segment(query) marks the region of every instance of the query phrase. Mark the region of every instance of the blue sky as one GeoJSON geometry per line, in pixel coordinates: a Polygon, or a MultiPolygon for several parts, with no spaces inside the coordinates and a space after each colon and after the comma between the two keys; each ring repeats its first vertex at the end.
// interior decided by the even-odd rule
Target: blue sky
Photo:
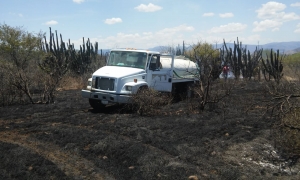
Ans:
{"type": "Polygon", "coordinates": [[[48,40],[49,31],[49,27],[62,34],[64,41],[70,40],[77,48],[82,42],[82,37],[89,38],[93,43],[97,41],[100,48],[104,49],[129,47],[136,48],[151,48],[157,46],[176,46],[184,41],[190,45],[198,43],[196,42],[222,43],[223,39],[227,42],[231,42],[235,41],[237,37],[245,44],[261,45],[272,42],[300,41],[300,0],[280,0],[276,1],[260,0],[249,1],[243,0],[139,0],[0,0],[0,24],[6,24],[13,27],[18,27],[22,26],[26,31],[37,33],[41,31],[46,33],[48,40]]]}

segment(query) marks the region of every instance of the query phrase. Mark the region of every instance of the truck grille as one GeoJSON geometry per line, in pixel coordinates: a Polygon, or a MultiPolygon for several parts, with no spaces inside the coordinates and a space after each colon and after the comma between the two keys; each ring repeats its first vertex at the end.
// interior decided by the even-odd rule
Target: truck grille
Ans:
{"type": "Polygon", "coordinates": [[[115,79],[109,78],[97,77],[96,80],[96,85],[95,83],[96,89],[105,90],[113,91],[114,89],[114,87],[115,79]]]}

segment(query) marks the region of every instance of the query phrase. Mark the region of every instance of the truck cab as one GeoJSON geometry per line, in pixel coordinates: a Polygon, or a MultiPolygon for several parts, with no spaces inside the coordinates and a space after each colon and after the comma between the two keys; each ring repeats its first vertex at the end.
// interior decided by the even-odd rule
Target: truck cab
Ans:
{"type": "Polygon", "coordinates": [[[143,50],[125,49],[114,49],[111,50],[107,59],[106,66],[103,67],[94,72],[89,80],[87,88],[82,91],[82,97],[88,98],[91,106],[95,109],[113,103],[130,103],[131,95],[137,93],[140,88],[152,88],[158,91],[167,92],[171,92],[172,90],[174,56],[170,55],[163,55],[169,58],[168,64],[168,68],[163,68],[161,62],[161,55],[159,52],[143,50]]]}

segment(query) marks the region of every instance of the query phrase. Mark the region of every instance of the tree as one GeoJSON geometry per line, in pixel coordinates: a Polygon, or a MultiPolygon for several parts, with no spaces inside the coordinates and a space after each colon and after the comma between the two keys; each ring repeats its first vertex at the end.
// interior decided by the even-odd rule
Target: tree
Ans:
{"type": "Polygon", "coordinates": [[[192,60],[196,62],[197,62],[199,69],[201,78],[206,78],[209,73],[213,79],[214,80],[218,78],[220,74],[222,69],[221,64],[222,66],[222,60],[220,57],[220,53],[218,49],[214,49],[212,44],[206,43],[202,43],[200,42],[195,45],[192,46],[192,50],[186,52],[186,55],[192,60]]]}
{"type": "Polygon", "coordinates": [[[205,107],[209,104],[215,104],[219,102],[224,98],[230,94],[230,91],[233,86],[228,86],[225,83],[223,87],[219,87],[220,83],[216,82],[222,70],[222,59],[220,55],[220,50],[214,49],[212,45],[207,43],[200,43],[200,42],[193,46],[192,45],[192,50],[186,52],[189,58],[197,62],[198,66],[198,70],[199,72],[198,77],[199,81],[193,89],[196,95],[195,95],[198,100],[197,105],[198,110],[203,111],[205,107]]]}
{"type": "Polygon", "coordinates": [[[20,95],[25,94],[28,98],[31,103],[34,103],[32,96],[32,88],[34,75],[30,66],[35,59],[37,59],[40,55],[39,49],[41,40],[42,34],[41,32],[37,34],[27,32],[21,27],[11,27],[5,24],[0,25],[0,56],[3,57],[1,65],[2,71],[8,74],[4,74],[9,80],[9,85],[11,85],[19,91],[20,95]]]}

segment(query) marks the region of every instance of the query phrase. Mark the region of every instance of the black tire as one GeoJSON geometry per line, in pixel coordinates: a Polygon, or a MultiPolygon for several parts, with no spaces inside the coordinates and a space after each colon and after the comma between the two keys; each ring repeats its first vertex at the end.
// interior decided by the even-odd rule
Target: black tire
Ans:
{"type": "Polygon", "coordinates": [[[89,99],[89,103],[93,109],[98,110],[105,107],[105,105],[100,102],[102,101],[94,99],[89,99]]]}

